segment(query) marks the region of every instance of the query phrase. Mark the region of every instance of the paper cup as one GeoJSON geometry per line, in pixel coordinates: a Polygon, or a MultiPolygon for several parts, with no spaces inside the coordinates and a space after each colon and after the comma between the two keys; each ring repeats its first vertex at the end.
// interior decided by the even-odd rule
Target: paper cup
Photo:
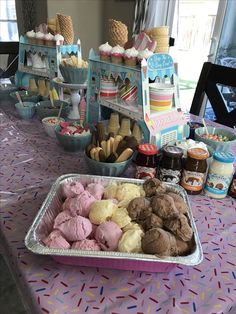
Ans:
{"type": "Polygon", "coordinates": [[[172,106],[172,102],[174,91],[174,86],[171,84],[153,83],[155,84],[149,84],[151,85],[149,89],[150,103],[151,110],[158,111],[162,111],[169,110],[172,106]]]}

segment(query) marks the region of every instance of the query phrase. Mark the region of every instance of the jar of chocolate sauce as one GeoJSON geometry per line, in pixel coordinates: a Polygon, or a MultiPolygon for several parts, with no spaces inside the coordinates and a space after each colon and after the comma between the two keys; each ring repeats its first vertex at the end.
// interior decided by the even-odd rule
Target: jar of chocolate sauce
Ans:
{"type": "Polygon", "coordinates": [[[156,145],[147,143],[148,144],[142,144],[138,145],[137,150],[138,151],[135,162],[136,166],[136,172],[135,177],[138,179],[146,179],[153,178],[156,176],[158,160],[157,154],[158,150],[158,148],[156,145]]]}

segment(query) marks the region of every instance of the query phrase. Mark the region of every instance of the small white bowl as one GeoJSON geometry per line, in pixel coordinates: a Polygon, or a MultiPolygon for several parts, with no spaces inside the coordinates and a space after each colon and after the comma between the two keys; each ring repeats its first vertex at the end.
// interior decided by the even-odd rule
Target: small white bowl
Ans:
{"type": "Polygon", "coordinates": [[[54,116],[52,117],[46,117],[42,119],[42,123],[46,133],[51,137],[54,138],[56,138],[55,129],[56,126],[60,124],[60,122],[62,122],[66,120],[64,119],[60,117],[60,118],[54,116]]]}

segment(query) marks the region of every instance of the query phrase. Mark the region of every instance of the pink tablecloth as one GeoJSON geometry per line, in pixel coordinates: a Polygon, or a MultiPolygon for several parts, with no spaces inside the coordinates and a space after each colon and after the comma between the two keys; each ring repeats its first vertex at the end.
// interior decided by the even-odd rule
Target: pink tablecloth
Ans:
{"type": "Polygon", "coordinates": [[[219,313],[236,313],[236,201],[228,196],[222,200],[213,200],[203,195],[190,197],[192,209],[204,252],[204,261],[196,267],[189,267],[178,265],[169,273],[152,273],[69,266],[56,263],[50,257],[35,255],[28,251],[24,245],[24,238],[51,185],[58,176],[67,173],[88,173],[81,153],[67,153],[52,139],[46,136],[40,123],[37,119],[26,122],[19,120],[8,104],[4,104],[0,112],[0,121],[1,125],[0,142],[1,159],[0,182],[1,207],[0,212],[0,234],[4,248],[4,252],[8,263],[15,275],[25,302],[29,308],[29,313],[114,313],[158,313],[179,314],[198,313],[202,314],[219,313]]]}

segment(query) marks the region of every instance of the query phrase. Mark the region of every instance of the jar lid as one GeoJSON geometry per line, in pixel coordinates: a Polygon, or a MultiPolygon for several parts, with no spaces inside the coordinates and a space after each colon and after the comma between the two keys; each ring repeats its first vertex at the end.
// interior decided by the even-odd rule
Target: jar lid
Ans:
{"type": "Polygon", "coordinates": [[[147,143],[146,144],[142,144],[138,145],[137,149],[138,149],[139,152],[145,155],[155,155],[158,151],[158,147],[156,145],[147,143]]]}
{"type": "Polygon", "coordinates": [[[233,163],[234,161],[234,155],[232,153],[228,152],[216,152],[213,154],[213,158],[218,161],[228,163],[233,163]]]}
{"type": "Polygon", "coordinates": [[[179,147],[172,145],[171,146],[167,146],[163,147],[162,151],[165,156],[176,158],[181,158],[183,154],[183,150],[179,147]]]}
{"type": "Polygon", "coordinates": [[[187,151],[187,155],[191,158],[199,160],[204,160],[208,158],[209,156],[209,154],[207,150],[200,148],[195,147],[193,148],[189,148],[187,151]]]}

